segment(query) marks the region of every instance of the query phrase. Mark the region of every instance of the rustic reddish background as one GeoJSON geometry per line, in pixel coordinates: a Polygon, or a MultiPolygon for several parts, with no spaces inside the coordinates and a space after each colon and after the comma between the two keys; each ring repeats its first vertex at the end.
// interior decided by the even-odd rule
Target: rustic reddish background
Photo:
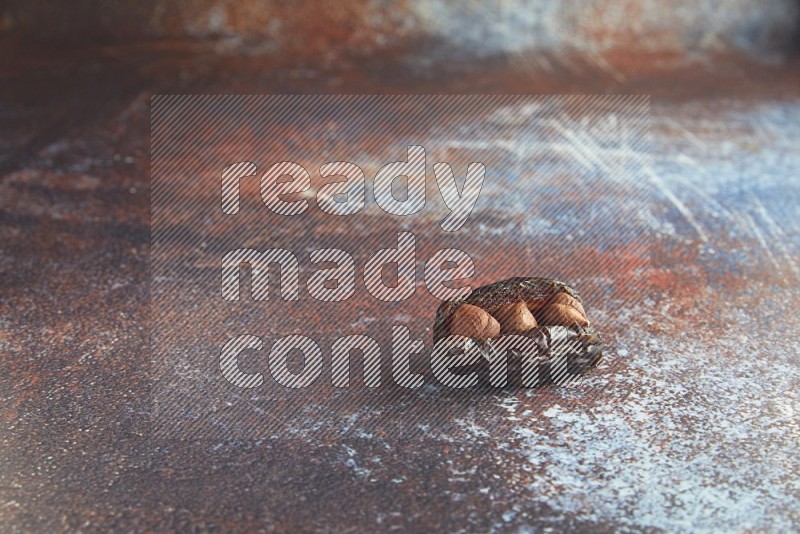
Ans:
{"type": "MultiPolygon", "coordinates": [[[[798,444],[798,281],[800,213],[798,10],[797,2],[588,2],[488,2],[453,6],[440,2],[255,3],[250,1],[173,3],[154,0],[135,4],[8,2],[0,10],[0,431],[0,520],[11,530],[300,530],[383,530],[391,527],[515,531],[528,528],[792,530],[800,523],[798,444]],[[322,437],[285,428],[273,439],[215,442],[151,441],[152,381],[148,344],[149,192],[149,101],[155,93],[643,93],[652,94],[652,266],[641,274],[652,288],[630,312],[630,328],[615,330],[615,369],[601,368],[593,379],[604,393],[594,398],[571,392],[427,393],[382,404],[385,398],[364,399],[351,415],[326,419],[322,437]]],[[[502,228],[510,213],[485,222],[502,228]]]]}

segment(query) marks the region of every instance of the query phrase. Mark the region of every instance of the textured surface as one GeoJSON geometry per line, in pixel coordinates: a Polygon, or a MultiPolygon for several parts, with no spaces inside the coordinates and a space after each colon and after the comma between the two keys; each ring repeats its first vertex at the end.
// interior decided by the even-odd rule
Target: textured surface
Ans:
{"type": "MultiPolygon", "coordinates": [[[[298,66],[277,57],[216,53],[205,43],[175,40],[77,49],[60,54],[4,42],[0,86],[0,354],[0,521],[10,530],[218,528],[222,530],[291,529],[381,530],[393,528],[518,531],[525,528],[792,530],[800,524],[798,325],[800,258],[800,154],[800,65],[791,58],[781,65],[763,65],[725,54],[707,65],[687,65],[664,71],[626,55],[611,73],[588,61],[576,69],[534,70],[513,60],[467,61],[432,70],[418,62],[390,63],[386,56],[328,67],[298,66]],[[252,440],[151,441],[152,381],[148,345],[149,191],[148,168],[149,101],[151,94],[170,92],[326,92],[592,92],[651,93],[651,249],[648,268],[638,273],[650,289],[622,315],[628,320],[603,325],[614,344],[614,368],[601,366],[581,390],[456,392],[427,387],[412,393],[350,395],[333,412],[297,414],[298,420],[318,420],[318,428],[268,423],[274,432],[252,440]]],[[[487,236],[519,227],[524,214],[507,205],[480,221],[487,236]]],[[[530,258],[523,242],[496,260],[510,271],[528,274],[530,258]]],[[[602,272],[603,250],[586,268],[581,285],[602,289],[615,272],[602,272]]],[[[587,309],[598,324],[618,305],[611,290],[587,309]]],[[[432,323],[435,306],[427,314],[403,319],[424,329],[432,323]]],[[[364,322],[383,311],[364,305],[364,322]]]]}
{"type": "Polygon", "coordinates": [[[68,11],[46,0],[9,0],[0,14],[0,32],[51,42],[66,39],[87,42],[98,39],[117,42],[157,38],[215,39],[215,50],[250,55],[275,54],[296,60],[334,62],[352,55],[362,57],[379,52],[395,55],[398,50],[418,50],[422,44],[425,52],[414,59],[428,65],[444,57],[482,57],[507,54],[526,68],[535,67],[548,71],[559,68],[560,57],[570,70],[580,68],[580,62],[571,63],[568,56],[578,53],[588,61],[609,69],[628,54],[653,54],[659,64],[670,64],[707,61],[719,53],[734,52],[762,59],[775,59],[796,36],[800,7],[792,0],[675,0],[666,5],[656,0],[566,0],[558,3],[545,0],[469,0],[455,4],[441,0],[411,2],[404,0],[343,0],[336,2],[258,0],[155,0],[99,6],[95,0],[75,0],[68,11]]]}

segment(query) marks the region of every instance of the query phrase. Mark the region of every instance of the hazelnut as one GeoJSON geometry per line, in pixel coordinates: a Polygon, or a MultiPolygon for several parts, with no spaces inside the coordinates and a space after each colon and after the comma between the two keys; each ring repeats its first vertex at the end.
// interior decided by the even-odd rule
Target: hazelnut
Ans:
{"type": "Polygon", "coordinates": [[[516,277],[486,285],[475,289],[462,299],[442,302],[437,311],[433,331],[434,342],[454,332],[472,337],[476,332],[481,340],[498,337],[500,331],[504,334],[528,334],[538,330],[547,331],[553,327],[563,327],[573,330],[579,329],[583,333],[590,323],[575,289],[557,280],[538,277],[516,277]],[[453,320],[456,310],[460,310],[458,320],[453,320]],[[484,313],[494,316],[487,319],[484,313]],[[530,318],[523,308],[532,314],[530,318]]]}
{"type": "Polygon", "coordinates": [[[589,326],[589,322],[582,306],[578,301],[566,293],[562,292],[556,294],[548,300],[548,304],[538,313],[539,323],[543,325],[557,325],[570,327],[575,325],[584,326],[589,326]]]}
{"type": "Polygon", "coordinates": [[[497,308],[492,314],[499,322],[502,334],[507,334],[522,333],[532,329],[537,326],[536,320],[524,301],[505,304],[497,308]]]}
{"type": "Polygon", "coordinates": [[[450,319],[449,332],[453,335],[457,335],[480,340],[484,340],[496,337],[500,335],[500,325],[497,320],[484,310],[476,306],[468,304],[461,304],[453,313],[450,319]]]}
{"type": "Polygon", "coordinates": [[[568,294],[564,292],[560,292],[553,296],[548,302],[549,305],[556,304],[560,304],[572,307],[579,311],[584,318],[586,318],[586,313],[582,305],[579,301],[568,294]]]}

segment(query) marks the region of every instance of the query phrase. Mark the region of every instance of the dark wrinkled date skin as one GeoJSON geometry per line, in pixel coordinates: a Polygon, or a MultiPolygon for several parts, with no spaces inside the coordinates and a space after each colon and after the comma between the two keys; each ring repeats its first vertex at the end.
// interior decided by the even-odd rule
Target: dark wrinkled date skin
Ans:
{"type": "MultiPolygon", "coordinates": [[[[490,339],[467,339],[462,349],[467,350],[477,350],[489,357],[505,349],[504,340],[512,335],[524,337],[532,342],[525,344],[525,350],[508,349],[508,385],[530,387],[552,384],[563,384],[595,368],[602,359],[603,344],[600,337],[592,327],[575,324],[538,324],[529,330],[521,333],[506,334],[490,339]]],[[[442,303],[437,311],[433,334],[434,342],[452,334],[450,320],[456,309],[463,304],[470,304],[490,313],[502,305],[523,301],[536,311],[560,293],[565,293],[582,305],[582,299],[575,289],[564,283],[554,279],[531,277],[518,277],[483,286],[474,290],[464,298],[442,303]]],[[[464,372],[475,370],[488,381],[488,373],[485,363],[462,368],[464,372]]]]}

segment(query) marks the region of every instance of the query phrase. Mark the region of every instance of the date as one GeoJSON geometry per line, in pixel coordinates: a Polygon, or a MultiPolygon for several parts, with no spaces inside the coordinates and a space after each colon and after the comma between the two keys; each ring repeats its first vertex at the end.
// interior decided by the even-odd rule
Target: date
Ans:
{"type": "Polygon", "coordinates": [[[493,361],[499,358],[508,358],[509,371],[521,376],[522,385],[530,387],[548,383],[561,384],[595,367],[602,359],[602,342],[598,333],[592,328],[580,296],[575,289],[564,283],[553,279],[532,277],[517,277],[477,288],[464,298],[442,303],[437,312],[433,332],[434,343],[446,338],[455,340],[452,345],[465,355],[472,353],[483,357],[474,359],[466,358],[464,362],[493,361]]]}

